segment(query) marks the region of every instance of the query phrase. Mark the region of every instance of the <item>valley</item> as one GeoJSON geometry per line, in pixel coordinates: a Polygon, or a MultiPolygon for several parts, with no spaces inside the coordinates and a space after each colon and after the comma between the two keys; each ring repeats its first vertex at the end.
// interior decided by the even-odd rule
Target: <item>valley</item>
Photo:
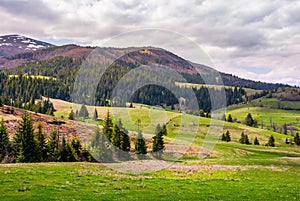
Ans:
{"type": "MultiPolygon", "coordinates": [[[[97,50],[113,58],[127,52],[108,67],[98,83],[92,98],[84,85],[76,85],[77,75],[86,59],[95,48],[72,45],[55,46],[41,41],[25,38],[30,42],[40,44],[39,48],[15,51],[21,41],[11,39],[9,48],[3,49],[5,45],[1,45],[0,72],[0,116],[3,120],[0,127],[0,154],[2,162],[0,166],[1,193],[0,200],[100,200],[118,199],[123,200],[168,200],[172,199],[183,200],[300,200],[299,188],[300,160],[300,121],[300,111],[299,88],[283,84],[267,83],[249,80],[230,75],[200,64],[195,64],[164,49],[151,47],[129,48],[101,48],[97,50]],[[173,70],[185,79],[174,80],[166,78],[165,82],[173,86],[172,90],[153,84],[149,84],[140,88],[132,94],[129,101],[118,105],[116,100],[112,100],[114,88],[125,75],[143,65],[149,65],[153,64],[173,70]],[[134,169],[142,163],[149,164],[149,169],[157,165],[160,160],[169,165],[157,171],[125,172],[112,168],[121,165],[134,169]],[[188,105],[192,97],[187,94],[188,89],[192,91],[197,101],[198,111],[188,105]],[[213,109],[211,102],[218,98],[223,92],[225,96],[224,102],[213,109]],[[74,86],[78,86],[79,98],[74,103],[74,86]],[[36,151],[25,146],[26,142],[43,149],[36,151]],[[125,152],[126,160],[112,147],[114,146],[125,152]],[[154,146],[160,146],[162,154],[155,155],[154,146]],[[138,150],[139,134],[144,149],[138,150]],[[31,142],[21,140],[32,134],[31,142]],[[219,74],[223,81],[224,86],[214,75],[219,74]],[[175,97],[175,93],[182,94],[181,101],[175,97]],[[95,105],[89,105],[90,98],[94,100],[95,105]],[[9,139],[4,146],[6,132],[9,139]],[[222,128],[217,132],[213,132],[215,127],[222,128]],[[205,152],[205,147],[210,147],[209,152],[205,152]],[[125,136],[128,143],[124,146],[125,136]],[[196,65],[199,71],[193,69],[196,65]],[[106,156],[110,152],[111,158],[106,156]]],[[[127,78],[130,84],[148,76],[144,71],[137,76],[127,78]]]]}

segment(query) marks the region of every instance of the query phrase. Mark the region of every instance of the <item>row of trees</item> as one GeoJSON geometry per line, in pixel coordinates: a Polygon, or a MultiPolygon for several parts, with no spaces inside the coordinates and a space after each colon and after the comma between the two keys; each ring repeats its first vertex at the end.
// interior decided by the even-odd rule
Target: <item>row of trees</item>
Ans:
{"type": "MultiPolygon", "coordinates": [[[[243,132],[242,131],[241,136],[239,140],[239,143],[249,145],[251,145],[252,143],[251,143],[247,134],[243,134],[245,133],[243,132]]],[[[221,137],[221,141],[223,141],[230,142],[231,140],[230,132],[227,129],[226,133],[223,133],[221,137]]],[[[268,142],[265,145],[265,146],[269,146],[274,147],[275,145],[275,139],[272,134],[269,138],[268,142]]],[[[257,137],[256,136],[253,143],[254,145],[260,145],[259,141],[257,137]]],[[[299,138],[299,135],[298,136],[299,138]]]]}
{"type": "MultiPolygon", "coordinates": [[[[76,76],[81,64],[81,60],[75,60],[71,58],[63,57],[56,57],[51,59],[37,62],[30,62],[23,64],[17,68],[9,69],[5,73],[1,73],[0,78],[0,95],[6,96],[10,100],[15,100],[24,103],[40,98],[42,96],[70,101],[70,93],[72,90],[76,76]],[[47,76],[51,79],[41,79],[37,77],[30,77],[39,75],[47,76]],[[17,76],[8,76],[12,74],[17,76]]],[[[189,89],[180,88],[179,86],[175,86],[170,90],[161,86],[153,85],[146,85],[135,92],[131,97],[131,102],[153,105],[171,106],[179,103],[174,94],[180,94],[187,99],[191,99],[186,94],[189,89]]],[[[134,63],[120,60],[109,67],[103,75],[98,84],[95,96],[96,100],[96,105],[109,106],[112,92],[121,78],[132,69],[140,66],[134,63]]],[[[210,112],[211,108],[211,104],[210,95],[221,93],[216,89],[209,89],[206,87],[192,88],[198,100],[199,107],[206,112],[210,112]]],[[[232,88],[225,88],[227,106],[245,101],[246,92],[243,88],[237,87],[232,88]]],[[[90,97],[84,97],[89,95],[86,86],[77,86],[78,92],[82,92],[82,100],[78,100],[78,103],[87,104],[85,101],[90,99],[90,97]]],[[[135,84],[137,77],[143,78],[149,76],[144,71],[138,76],[127,78],[129,83],[135,84]]],[[[97,67],[88,69],[96,72],[86,72],[89,74],[97,74],[97,67]]],[[[171,85],[174,85],[174,80],[164,80],[171,85]]],[[[127,88],[124,88],[122,93],[127,94],[127,88]]],[[[128,85],[128,89],[132,88],[128,85]]]]}
{"type": "Polygon", "coordinates": [[[35,131],[33,125],[33,121],[29,113],[25,111],[17,131],[14,135],[12,141],[9,140],[8,133],[5,123],[3,119],[0,124],[0,148],[1,160],[4,160],[6,162],[34,162],[57,161],[87,161],[91,160],[91,157],[86,149],[84,149],[79,139],[78,138],[74,138],[69,141],[64,137],[60,140],[57,131],[55,130],[51,133],[49,139],[46,138],[46,135],[43,131],[43,126],[41,122],[37,124],[37,128],[35,131]]]}
{"type": "MultiPolygon", "coordinates": [[[[74,114],[73,108],[69,114],[68,119],[73,120],[75,120],[77,118],[81,118],[85,119],[89,118],[89,114],[90,115],[86,106],[83,104],[80,109],[78,113],[78,109],[74,114]]],[[[96,121],[98,120],[98,113],[96,109],[95,108],[93,115],[93,120],[96,121]]]]}
{"type": "MultiPolygon", "coordinates": [[[[129,152],[131,149],[130,141],[134,141],[134,152],[138,158],[146,157],[143,155],[147,154],[147,147],[145,139],[143,136],[142,131],[140,127],[140,120],[137,121],[138,127],[137,137],[130,139],[128,132],[123,126],[120,118],[115,124],[113,121],[109,111],[108,111],[103,123],[103,128],[102,133],[98,127],[95,128],[95,132],[91,140],[89,151],[92,153],[93,157],[99,161],[105,162],[109,162],[115,160],[113,159],[121,160],[130,158],[129,152]]],[[[158,124],[157,126],[155,135],[152,139],[153,144],[152,147],[152,153],[154,157],[161,157],[164,149],[164,143],[163,136],[168,134],[165,123],[162,127],[158,124]]]]}
{"type": "Polygon", "coordinates": [[[43,99],[41,99],[36,102],[34,101],[36,100],[32,99],[28,102],[22,102],[21,99],[20,99],[13,101],[8,98],[9,97],[4,96],[0,96],[0,108],[1,106],[4,111],[4,107],[2,107],[5,104],[12,107],[6,111],[5,112],[14,114],[14,109],[13,107],[17,107],[23,109],[39,113],[50,115],[54,115],[55,110],[53,105],[50,101],[49,99],[41,100],[43,99]]]}
{"type": "MultiPolygon", "coordinates": [[[[41,122],[37,124],[37,128],[34,129],[32,117],[25,111],[17,131],[14,135],[12,141],[9,140],[9,136],[4,119],[0,123],[0,159],[6,162],[35,162],[58,161],[63,161],[67,162],[72,161],[95,161],[110,162],[115,160],[130,159],[129,151],[131,150],[130,142],[134,140],[134,153],[138,155],[138,157],[142,157],[142,154],[147,154],[147,146],[139,125],[138,133],[136,138],[130,139],[128,132],[123,126],[121,120],[114,124],[109,111],[104,121],[102,133],[98,126],[97,126],[89,144],[84,147],[83,146],[78,138],[67,139],[63,136],[61,140],[56,130],[51,133],[48,139],[43,131],[43,126],[41,122]]],[[[160,157],[164,149],[164,143],[163,136],[167,134],[166,126],[157,125],[156,134],[153,138],[152,154],[156,157],[160,157]]]]}

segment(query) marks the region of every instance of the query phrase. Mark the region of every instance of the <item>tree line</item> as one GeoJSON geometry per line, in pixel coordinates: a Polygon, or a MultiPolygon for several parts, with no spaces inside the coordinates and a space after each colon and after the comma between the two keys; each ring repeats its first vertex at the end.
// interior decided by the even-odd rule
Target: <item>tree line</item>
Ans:
{"type": "MultiPolygon", "coordinates": [[[[251,143],[247,134],[244,134],[244,132],[242,132],[238,142],[241,144],[251,145],[253,143],[251,143]]],[[[226,132],[221,135],[220,139],[221,141],[230,142],[231,140],[231,136],[229,131],[227,130],[226,132]]],[[[273,135],[270,135],[270,136],[267,143],[264,145],[267,146],[275,147],[275,137],[274,139],[273,135]]],[[[254,145],[260,145],[259,141],[257,137],[256,136],[253,142],[254,145]]]]}
{"type": "MultiPolygon", "coordinates": [[[[70,101],[70,94],[72,91],[77,73],[81,66],[82,60],[65,57],[55,57],[47,60],[27,62],[16,68],[8,69],[0,74],[0,95],[6,98],[7,102],[19,102],[24,104],[33,100],[38,99],[42,96],[70,101]],[[32,77],[37,75],[49,76],[51,79],[40,79],[32,77]],[[17,76],[8,76],[10,75],[19,75],[17,76]]],[[[95,105],[108,106],[111,104],[112,92],[121,78],[132,69],[136,68],[138,64],[131,62],[127,62],[120,60],[116,60],[104,73],[98,83],[95,95],[95,105]]],[[[173,86],[172,91],[161,86],[153,85],[146,85],[135,92],[130,99],[131,102],[153,105],[169,106],[171,107],[178,103],[177,97],[176,99],[173,93],[181,94],[189,98],[186,92],[187,90],[177,86],[173,86]]],[[[226,104],[230,105],[242,102],[248,99],[244,89],[238,87],[232,88],[225,88],[226,98],[226,104]]],[[[200,89],[192,88],[198,100],[199,107],[206,112],[210,112],[211,108],[211,102],[208,88],[202,86],[200,89]]],[[[85,100],[89,100],[88,93],[88,87],[84,86],[77,86],[82,97],[77,103],[86,104],[85,100]]],[[[137,79],[141,79],[148,76],[146,73],[140,72],[139,76],[129,77],[128,83],[134,84],[137,79]]],[[[81,69],[84,73],[97,75],[97,67],[93,68],[81,69]],[[86,69],[93,72],[85,72],[86,69]]],[[[209,89],[212,94],[220,93],[218,89],[209,89]]],[[[165,80],[165,82],[175,85],[172,80],[165,80]]],[[[17,106],[20,104],[13,104],[17,106]]]]}
{"type": "MultiPolygon", "coordinates": [[[[134,141],[134,152],[138,158],[143,158],[147,152],[147,145],[142,133],[142,131],[139,126],[137,137],[129,138],[128,131],[124,128],[120,119],[115,124],[113,121],[109,112],[108,112],[104,122],[102,132],[98,126],[96,126],[92,137],[89,144],[85,145],[82,144],[79,138],[75,137],[67,139],[63,136],[59,136],[57,130],[53,130],[48,138],[43,130],[43,126],[42,122],[38,122],[36,129],[34,129],[33,122],[31,115],[25,111],[19,124],[19,126],[16,132],[13,136],[12,140],[9,139],[9,134],[4,119],[1,120],[0,125],[0,160],[6,162],[64,162],[87,161],[92,161],[111,162],[115,160],[131,159],[132,157],[129,153],[131,150],[131,141],[134,141]]],[[[165,123],[163,126],[157,125],[155,136],[151,139],[153,143],[151,152],[154,157],[161,157],[164,150],[164,143],[163,136],[168,135],[165,123]]]]}

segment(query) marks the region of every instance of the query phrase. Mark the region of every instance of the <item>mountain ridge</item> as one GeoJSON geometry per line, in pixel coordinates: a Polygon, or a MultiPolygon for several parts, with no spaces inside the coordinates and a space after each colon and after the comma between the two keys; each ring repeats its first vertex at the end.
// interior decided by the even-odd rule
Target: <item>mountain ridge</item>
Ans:
{"type": "MultiPolygon", "coordinates": [[[[201,64],[197,64],[187,60],[167,50],[161,48],[151,47],[139,47],[141,48],[133,47],[124,48],[104,47],[98,47],[102,51],[106,51],[116,56],[118,55],[122,55],[121,51],[130,52],[122,56],[121,60],[128,65],[132,65],[137,61],[143,64],[150,63],[155,63],[165,65],[178,72],[184,75],[188,82],[201,84],[205,84],[203,77],[218,71],[210,67],[201,64]],[[196,71],[194,67],[197,67],[198,71],[196,71]],[[201,75],[197,72],[200,71],[201,75]]],[[[4,57],[0,57],[0,68],[12,68],[17,67],[27,62],[47,60],[56,57],[70,57],[74,59],[83,60],[95,49],[95,47],[83,46],[72,44],[57,46],[43,42],[39,41],[15,34],[13,35],[0,36],[1,39],[10,37],[10,43],[16,41],[16,45],[26,39],[29,39],[24,42],[29,42],[29,40],[33,43],[37,44],[36,47],[40,44],[44,44],[45,46],[40,45],[40,48],[34,48],[30,50],[25,48],[24,52],[9,55],[4,57]]],[[[221,72],[219,72],[225,85],[234,86],[238,86],[256,89],[265,90],[282,87],[290,87],[286,84],[261,82],[237,77],[237,76],[221,72]]],[[[35,47],[32,43],[31,47],[35,47]]]]}
{"type": "Polygon", "coordinates": [[[54,47],[55,45],[45,42],[34,39],[20,35],[16,34],[9,34],[11,35],[6,35],[0,36],[0,56],[5,57],[11,56],[17,54],[34,51],[45,48],[54,47]]]}

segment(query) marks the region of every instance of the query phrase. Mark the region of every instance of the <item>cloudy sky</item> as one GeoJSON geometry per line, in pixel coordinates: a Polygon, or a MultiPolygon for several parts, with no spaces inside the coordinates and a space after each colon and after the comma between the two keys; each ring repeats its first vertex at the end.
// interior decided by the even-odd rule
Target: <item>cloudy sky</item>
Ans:
{"type": "MultiPolygon", "coordinates": [[[[254,0],[250,1],[198,0],[191,1],[181,0],[154,0],[150,1],[130,0],[123,1],[115,0],[82,0],[0,0],[0,35],[15,33],[50,42],[55,44],[76,43],[84,45],[99,45],[117,35],[126,32],[144,29],[162,29],[177,33],[200,45],[205,52],[211,57],[217,69],[221,71],[234,74],[244,78],[249,78],[263,81],[287,83],[300,86],[300,0],[254,0]]],[[[197,58],[187,58],[197,62],[197,58]]]]}

